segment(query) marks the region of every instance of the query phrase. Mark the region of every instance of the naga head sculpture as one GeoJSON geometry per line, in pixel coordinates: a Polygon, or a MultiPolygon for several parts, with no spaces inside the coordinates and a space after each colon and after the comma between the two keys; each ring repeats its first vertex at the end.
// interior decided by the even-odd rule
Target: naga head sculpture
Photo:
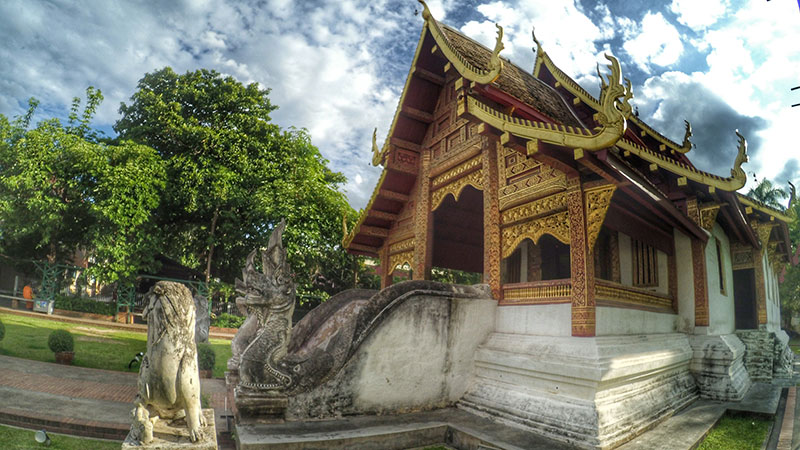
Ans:
{"type": "Polygon", "coordinates": [[[236,299],[236,303],[243,306],[249,310],[254,308],[258,309],[281,310],[294,306],[296,292],[287,258],[286,251],[282,244],[282,235],[286,225],[283,219],[275,228],[271,234],[267,248],[261,252],[262,272],[256,270],[254,261],[258,250],[253,250],[247,257],[246,265],[242,272],[243,280],[236,279],[235,285],[236,289],[243,296],[236,299]]]}
{"type": "Polygon", "coordinates": [[[633,96],[631,81],[624,77],[624,85],[619,61],[613,56],[606,54],[604,56],[611,63],[607,66],[610,70],[610,74],[607,75],[608,83],[602,76],[598,65],[597,70],[597,74],[601,81],[601,85],[600,102],[601,110],[599,115],[601,124],[605,126],[614,126],[624,131],[626,127],[625,121],[632,115],[632,107],[629,103],[633,96]]]}

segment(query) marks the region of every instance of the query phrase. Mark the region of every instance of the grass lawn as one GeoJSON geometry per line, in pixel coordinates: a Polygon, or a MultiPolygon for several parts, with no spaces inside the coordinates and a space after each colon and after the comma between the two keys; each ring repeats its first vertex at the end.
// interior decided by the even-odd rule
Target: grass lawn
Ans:
{"type": "MultiPolygon", "coordinates": [[[[90,326],[0,313],[0,317],[6,328],[5,338],[0,343],[0,354],[5,355],[48,362],[55,362],[54,354],[48,347],[47,342],[50,332],[55,329],[65,329],[72,333],[75,341],[75,354],[73,364],[76,366],[130,372],[138,372],[138,364],[131,369],[126,368],[135,354],[146,350],[146,334],[109,328],[90,326]]],[[[216,354],[216,362],[213,373],[213,377],[223,377],[226,369],[226,364],[231,355],[230,341],[222,339],[210,339],[210,343],[216,354]]]]}
{"type": "Polygon", "coordinates": [[[761,449],[766,437],[771,421],[766,419],[749,416],[730,416],[726,415],[720,421],[710,432],[706,438],[697,449],[700,450],[726,450],[730,449],[747,450],[751,449],[756,450],[761,449]]]}
{"type": "Polygon", "coordinates": [[[795,354],[800,354],[800,338],[794,338],[789,341],[789,345],[795,354]]]}
{"type": "Polygon", "coordinates": [[[47,433],[51,440],[51,444],[48,448],[43,444],[37,443],[34,439],[34,430],[21,429],[0,425],[0,448],[10,450],[50,449],[55,450],[83,450],[87,449],[98,450],[119,450],[121,443],[119,442],[96,440],[87,438],[71,437],[57,434],[47,433]]]}

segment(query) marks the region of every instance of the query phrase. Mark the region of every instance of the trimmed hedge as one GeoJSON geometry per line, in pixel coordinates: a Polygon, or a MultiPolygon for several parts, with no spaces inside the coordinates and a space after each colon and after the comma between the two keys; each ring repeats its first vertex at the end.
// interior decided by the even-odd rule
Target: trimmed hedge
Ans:
{"type": "Polygon", "coordinates": [[[197,348],[198,352],[198,365],[200,370],[213,370],[215,365],[216,360],[216,356],[214,350],[210,345],[206,344],[198,344],[197,348]]]}
{"type": "Polygon", "coordinates": [[[114,315],[116,312],[116,305],[112,302],[102,302],[80,297],[66,296],[57,296],[53,308],[58,309],[106,315],[114,315]]]}
{"type": "Polygon", "coordinates": [[[48,336],[48,345],[51,351],[55,353],[64,352],[72,352],[74,349],[74,341],[72,335],[67,330],[61,329],[56,329],[48,336]]]}
{"type": "Polygon", "coordinates": [[[238,316],[226,313],[223,313],[216,316],[211,322],[211,326],[223,328],[239,328],[245,320],[245,317],[238,316]]]}

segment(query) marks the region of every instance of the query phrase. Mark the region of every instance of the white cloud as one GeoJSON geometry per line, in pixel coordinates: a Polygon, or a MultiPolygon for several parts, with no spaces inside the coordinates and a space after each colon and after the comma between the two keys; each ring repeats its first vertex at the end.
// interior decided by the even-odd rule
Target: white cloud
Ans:
{"type": "Polygon", "coordinates": [[[679,22],[693,29],[700,29],[709,27],[718,21],[726,12],[730,5],[728,0],[673,0],[669,8],[678,16],[679,22]]]}
{"type": "Polygon", "coordinates": [[[642,20],[638,33],[634,37],[623,44],[625,51],[630,54],[636,64],[644,71],[648,73],[651,71],[650,65],[656,65],[664,67],[669,66],[677,62],[683,52],[683,46],[680,35],[675,27],[665,19],[661,13],[648,12],[642,20]]]}

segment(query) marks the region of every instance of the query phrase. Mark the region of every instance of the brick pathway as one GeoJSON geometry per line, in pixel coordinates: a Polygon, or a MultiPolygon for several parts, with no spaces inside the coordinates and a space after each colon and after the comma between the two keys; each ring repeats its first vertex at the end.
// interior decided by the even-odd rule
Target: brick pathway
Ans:
{"type": "MultiPolygon", "coordinates": [[[[12,425],[33,428],[43,427],[55,432],[119,440],[123,439],[130,427],[130,413],[137,388],[137,374],[67,366],[0,355],[0,422],[12,425]]],[[[226,423],[218,418],[224,407],[225,392],[224,379],[202,379],[201,384],[202,393],[209,397],[210,406],[217,411],[217,430],[222,432],[226,423]]]]}

